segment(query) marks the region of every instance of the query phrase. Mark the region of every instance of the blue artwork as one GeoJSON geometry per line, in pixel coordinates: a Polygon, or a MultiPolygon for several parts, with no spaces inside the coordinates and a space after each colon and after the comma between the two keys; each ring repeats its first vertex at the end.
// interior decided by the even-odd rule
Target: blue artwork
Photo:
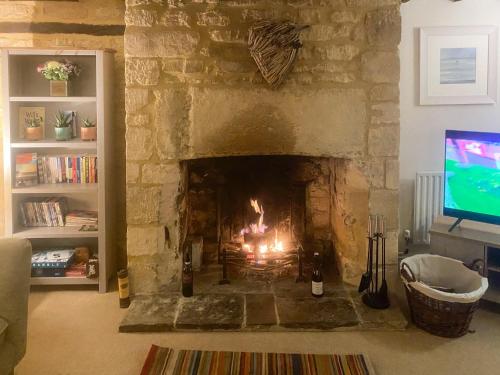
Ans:
{"type": "Polygon", "coordinates": [[[472,84],[476,83],[476,48],[442,48],[440,55],[440,84],[472,84]]]}

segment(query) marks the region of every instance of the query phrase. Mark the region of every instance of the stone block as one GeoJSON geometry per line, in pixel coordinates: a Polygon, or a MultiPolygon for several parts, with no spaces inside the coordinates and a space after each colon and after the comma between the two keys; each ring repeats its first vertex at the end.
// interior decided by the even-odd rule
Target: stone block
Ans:
{"type": "Polygon", "coordinates": [[[392,84],[381,84],[373,87],[370,91],[370,100],[374,102],[388,101],[399,102],[399,86],[392,84]]]}
{"type": "Polygon", "coordinates": [[[185,62],[184,69],[184,73],[202,73],[204,70],[205,65],[203,60],[186,60],[185,62]]]}
{"type": "Polygon", "coordinates": [[[352,11],[342,10],[344,11],[334,11],[330,16],[330,18],[331,22],[344,23],[346,22],[351,23],[356,23],[360,21],[361,17],[361,13],[352,11]]]}
{"type": "Polygon", "coordinates": [[[139,179],[140,169],[140,167],[138,163],[127,162],[126,167],[126,183],[137,183],[139,179]]]}
{"type": "Polygon", "coordinates": [[[396,52],[366,52],[362,57],[362,76],[365,81],[376,83],[398,83],[400,76],[400,66],[399,57],[396,52]]]}
{"type": "Polygon", "coordinates": [[[326,47],[315,47],[315,54],[317,54],[319,58],[324,59],[345,61],[349,61],[353,59],[359,55],[360,51],[358,47],[353,45],[343,45],[339,46],[334,45],[326,47]]]}
{"type": "Polygon", "coordinates": [[[127,252],[129,256],[144,256],[142,255],[150,256],[164,251],[165,239],[165,230],[163,226],[137,227],[129,225],[127,229],[127,252]]]}
{"type": "Polygon", "coordinates": [[[127,26],[131,26],[148,27],[152,26],[155,22],[157,16],[157,12],[153,10],[146,9],[128,8],[125,13],[125,22],[127,26]]]}
{"type": "Polygon", "coordinates": [[[379,46],[396,46],[400,43],[401,37],[401,18],[399,9],[400,5],[398,4],[397,6],[385,8],[377,9],[368,13],[366,17],[366,28],[369,44],[379,46]]]}
{"type": "Polygon", "coordinates": [[[193,31],[187,30],[151,29],[147,32],[143,31],[129,31],[125,33],[125,52],[126,56],[135,57],[187,57],[193,55],[198,45],[200,38],[199,34],[193,31]]]}
{"type": "Polygon", "coordinates": [[[125,76],[127,85],[132,85],[136,84],[144,86],[148,86],[157,85],[159,81],[160,75],[159,66],[158,61],[154,60],[146,59],[127,59],[125,67],[125,76]]]}
{"type": "Polygon", "coordinates": [[[276,301],[280,325],[286,328],[305,329],[333,329],[343,327],[352,327],[358,325],[359,323],[352,301],[347,298],[339,298],[325,297],[318,299],[313,297],[305,298],[295,298],[277,297],[276,301]]]}
{"type": "Polygon", "coordinates": [[[275,309],[274,295],[270,294],[248,294],[245,296],[246,308],[246,327],[272,326],[277,324],[277,319],[275,309]]]}
{"type": "Polygon", "coordinates": [[[180,73],[184,71],[184,60],[182,59],[163,59],[162,62],[162,71],[166,73],[172,73],[172,72],[176,73],[180,73]]]}
{"type": "Polygon", "coordinates": [[[187,139],[182,140],[183,136],[187,136],[187,132],[189,127],[189,120],[190,98],[183,89],[169,88],[167,89],[155,91],[155,101],[154,108],[155,128],[156,134],[155,138],[157,154],[163,160],[176,157],[181,150],[181,141],[187,142],[187,139]]]}
{"type": "Polygon", "coordinates": [[[180,308],[176,322],[176,329],[182,329],[222,330],[235,329],[240,329],[243,323],[244,305],[244,300],[242,295],[212,295],[199,295],[189,298],[182,298],[180,302],[180,308]]]}
{"type": "Polygon", "coordinates": [[[147,127],[150,123],[150,119],[148,114],[127,114],[126,117],[126,126],[129,127],[147,127]]]}
{"type": "Polygon", "coordinates": [[[344,6],[345,8],[345,0],[318,0],[318,5],[322,7],[343,8],[344,6]]]}
{"type": "Polygon", "coordinates": [[[321,10],[312,8],[306,8],[304,9],[299,9],[298,14],[298,21],[299,23],[308,24],[315,24],[320,22],[322,13],[321,10]]]}
{"type": "Polygon", "coordinates": [[[174,162],[167,164],[153,164],[147,163],[142,166],[142,183],[149,184],[178,184],[180,177],[180,172],[181,174],[179,163],[174,162]]]}
{"type": "Polygon", "coordinates": [[[136,224],[140,225],[157,223],[159,220],[160,194],[160,188],[156,187],[127,186],[127,224],[136,224]]]}
{"type": "Polygon", "coordinates": [[[399,195],[398,191],[390,190],[379,189],[375,190],[370,190],[370,198],[369,209],[371,214],[378,214],[386,216],[388,230],[397,230],[399,227],[399,195]]]}
{"type": "Polygon", "coordinates": [[[392,159],[388,159],[385,164],[386,164],[385,186],[387,189],[391,189],[395,190],[399,189],[400,184],[399,179],[399,160],[392,159]]]}
{"type": "Polygon", "coordinates": [[[176,10],[170,9],[163,14],[158,21],[158,24],[169,27],[178,27],[180,26],[189,27],[190,17],[186,12],[180,10],[176,10]]]}
{"type": "Polygon", "coordinates": [[[149,160],[153,153],[153,146],[152,131],[148,129],[132,127],[128,127],[125,135],[126,141],[126,156],[128,161],[149,160]]]}
{"type": "Polygon", "coordinates": [[[278,18],[281,14],[279,10],[275,8],[270,8],[272,9],[244,9],[242,12],[242,17],[244,21],[249,22],[253,22],[265,19],[274,19],[278,18]]]}
{"type": "Polygon", "coordinates": [[[233,30],[227,30],[215,29],[209,31],[209,35],[211,40],[215,42],[232,43],[240,43],[242,44],[247,43],[248,37],[248,30],[243,30],[239,29],[233,30]]]}
{"type": "Polygon", "coordinates": [[[229,17],[216,10],[208,10],[210,11],[201,12],[197,13],[197,25],[202,26],[215,26],[224,27],[229,25],[230,21],[229,17]]]}
{"type": "Polygon", "coordinates": [[[399,6],[401,2],[401,0],[345,0],[348,7],[355,8],[359,8],[363,7],[368,8],[378,8],[386,6],[399,6]]]}
{"type": "Polygon", "coordinates": [[[347,38],[350,34],[353,27],[348,24],[338,24],[334,25],[313,25],[301,33],[301,41],[329,41],[338,38],[347,38]]]}
{"type": "Polygon", "coordinates": [[[146,106],[149,102],[149,92],[147,89],[129,88],[125,88],[125,103],[127,114],[131,114],[141,109],[146,106]]]}
{"type": "Polygon", "coordinates": [[[286,2],[289,6],[298,8],[303,7],[311,7],[313,4],[313,0],[287,0],[286,2]]]}
{"type": "Polygon", "coordinates": [[[361,167],[364,175],[368,178],[372,187],[381,188],[385,187],[385,180],[384,159],[372,158],[367,161],[363,162],[361,167]]]}
{"type": "Polygon", "coordinates": [[[386,126],[384,127],[375,128],[369,130],[368,140],[368,144],[369,154],[376,157],[382,157],[399,156],[399,128],[392,126],[386,126]]]}
{"type": "Polygon", "coordinates": [[[138,332],[161,332],[170,331],[174,328],[174,323],[179,297],[174,295],[170,295],[166,297],[158,295],[152,296],[140,296],[133,298],[126,315],[120,324],[119,328],[119,332],[125,333],[138,332]]]}
{"type": "Polygon", "coordinates": [[[399,124],[400,118],[400,111],[399,104],[390,102],[382,102],[384,103],[379,103],[371,105],[372,113],[371,120],[371,124],[375,125],[390,124],[399,124]]]}
{"type": "Polygon", "coordinates": [[[365,147],[364,137],[366,126],[365,95],[362,89],[313,89],[291,90],[284,88],[278,91],[254,88],[250,90],[233,88],[229,89],[209,88],[192,88],[191,128],[189,132],[191,134],[189,155],[195,157],[212,156],[262,154],[301,154],[348,157],[362,153],[365,147]],[[276,141],[278,133],[280,138],[276,141]]]}
{"type": "Polygon", "coordinates": [[[35,7],[31,5],[25,5],[17,3],[17,4],[8,3],[0,4],[0,20],[9,22],[18,21],[26,21],[31,22],[33,18],[35,11],[35,7]]]}

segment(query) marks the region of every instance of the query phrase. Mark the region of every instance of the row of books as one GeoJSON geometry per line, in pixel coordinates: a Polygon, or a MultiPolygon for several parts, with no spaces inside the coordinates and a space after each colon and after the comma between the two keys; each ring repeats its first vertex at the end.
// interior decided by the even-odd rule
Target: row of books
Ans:
{"type": "Polygon", "coordinates": [[[37,185],[39,183],[45,184],[68,183],[97,183],[97,155],[85,155],[75,156],[71,155],[61,156],[37,156],[37,153],[22,153],[16,155],[16,176],[15,183],[16,187],[24,187],[37,185]]]}
{"type": "Polygon", "coordinates": [[[84,155],[82,156],[46,156],[38,157],[38,176],[39,182],[44,184],[55,183],[97,183],[97,156],[93,155],[84,155]]]}
{"type": "Polygon", "coordinates": [[[27,227],[56,227],[65,225],[65,217],[68,211],[68,206],[66,198],[62,197],[50,197],[46,198],[40,197],[42,198],[33,198],[28,201],[21,202],[20,205],[21,216],[23,225],[27,227]]]}
{"type": "Polygon", "coordinates": [[[97,211],[79,210],[75,210],[69,211],[66,197],[39,197],[30,199],[20,203],[20,207],[22,224],[27,227],[52,227],[73,226],[80,227],[84,225],[88,225],[97,226],[98,222],[97,211]]]}

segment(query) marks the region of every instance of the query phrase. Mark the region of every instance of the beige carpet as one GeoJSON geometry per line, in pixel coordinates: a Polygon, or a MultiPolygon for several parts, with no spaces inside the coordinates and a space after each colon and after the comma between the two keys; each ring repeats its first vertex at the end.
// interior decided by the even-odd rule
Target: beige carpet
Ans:
{"type": "Polygon", "coordinates": [[[115,292],[102,295],[88,290],[68,291],[33,291],[30,300],[29,338],[26,356],[16,370],[15,375],[89,375],[138,374],[151,344],[177,348],[193,348],[205,350],[336,353],[361,352],[368,354],[378,375],[422,375],[461,374],[488,375],[498,374],[500,367],[500,314],[482,310],[477,313],[473,326],[478,332],[456,340],[437,338],[413,328],[403,332],[346,332],[324,333],[209,333],[119,334],[117,330],[125,311],[118,308],[118,298],[115,292]]]}

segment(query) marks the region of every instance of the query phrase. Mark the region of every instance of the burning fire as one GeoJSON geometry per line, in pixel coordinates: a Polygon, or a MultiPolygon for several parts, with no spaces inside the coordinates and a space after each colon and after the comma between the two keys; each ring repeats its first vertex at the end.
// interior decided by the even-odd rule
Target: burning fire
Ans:
{"type": "Polygon", "coordinates": [[[264,236],[268,227],[264,222],[264,210],[263,205],[259,203],[257,199],[250,199],[250,205],[259,216],[257,223],[252,223],[247,227],[242,229],[240,233],[243,237],[246,234],[252,234],[257,238],[261,236],[256,243],[251,244],[245,242],[243,245],[243,250],[249,253],[253,253],[256,247],[260,255],[268,254],[268,252],[275,253],[285,252],[283,242],[279,240],[278,231],[276,228],[274,231],[274,237],[272,241],[268,241],[267,236],[264,236]]]}

